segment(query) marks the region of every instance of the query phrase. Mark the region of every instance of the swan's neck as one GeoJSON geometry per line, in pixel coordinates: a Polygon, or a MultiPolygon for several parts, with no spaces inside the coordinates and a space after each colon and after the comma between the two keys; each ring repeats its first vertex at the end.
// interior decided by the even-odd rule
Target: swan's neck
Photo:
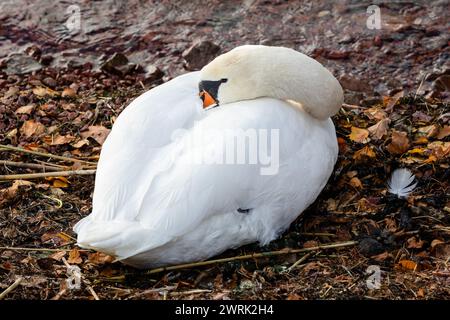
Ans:
{"type": "Polygon", "coordinates": [[[225,77],[228,81],[220,86],[218,90],[219,102],[223,104],[262,97],[270,97],[288,101],[294,101],[314,117],[320,119],[325,119],[335,114],[340,108],[343,102],[343,94],[342,89],[338,81],[328,70],[315,60],[294,50],[281,47],[271,47],[255,45],[246,45],[234,49],[229,52],[218,57],[202,69],[201,78],[207,80],[219,80],[225,77]]]}
{"type": "Polygon", "coordinates": [[[273,75],[269,77],[260,78],[258,86],[260,95],[267,95],[279,99],[288,101],[295,106],[301,105],[302,108],[316,118],[323,120],[337,113],[343,102],[343,94],[341,86],[335,77],[325,68],[320,63],[313,59],[294,51],[289,51],[285,53],[285,58],[277,61],[266,61],[267,69],[263,70],[264,74],[273,75]]]}

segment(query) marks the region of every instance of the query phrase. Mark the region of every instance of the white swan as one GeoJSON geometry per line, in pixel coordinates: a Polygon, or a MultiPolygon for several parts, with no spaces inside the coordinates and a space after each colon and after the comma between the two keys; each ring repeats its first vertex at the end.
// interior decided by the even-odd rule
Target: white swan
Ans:
{"type": "Polygon", "coordinates": [[[290,225],[292,221],[316,199],[330,176],[337,158],[338,150],[334,126],[329,117],[338,111],[343,101],[342,88],[333,75],[318,62],[292,49],[245,44],[218,57],[200,71],[180,76],[145,93],[133,101],[119,116],[102,148],[96,176],[92,213],[77,223],[74,229],[78,235],[78,245],[114,255],[125,263],[136,267],[145,268],[203,260],[229,249],[257,241],[263,245],[274,239],[290,225]],[[243,134],[249,139],[244,146],[244,163],[239,163],[233,155],[222,164],[217,156],[238,153],[240,144],[234,138],[243,134]],[[269,161],[251,158],[256,153],[270,156],[269,161]],[[260,140],[257,148],[250,147],[250,142],[255,136],[260,140]]]}

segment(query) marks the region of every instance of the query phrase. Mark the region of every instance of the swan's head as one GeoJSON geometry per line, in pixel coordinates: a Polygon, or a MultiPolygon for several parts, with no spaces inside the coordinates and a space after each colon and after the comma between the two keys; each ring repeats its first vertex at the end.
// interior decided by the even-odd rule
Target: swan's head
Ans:
{"type": "Polygon", "coordinates": [[[263,97],[271,97],[287,101],[304,109],[318,119],[325,119],[336,113],[343,103],[343,94],[341,86],[335,77],[317,61],[292,49],[281,47],[273,47],[258,45],[245,45],[234,49],[216,58],[203,68],[200,73],[199,94],[203,102],[204,109],[225,105],[229,103],[263,97]]]}

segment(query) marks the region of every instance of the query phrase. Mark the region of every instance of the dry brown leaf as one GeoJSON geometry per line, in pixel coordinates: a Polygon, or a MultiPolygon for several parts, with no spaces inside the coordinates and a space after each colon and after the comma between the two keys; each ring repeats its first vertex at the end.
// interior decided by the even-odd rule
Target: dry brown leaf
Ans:
{"type": "Polygon", "coordinates": [[[354,187],[357,188],[362,189],[363,187],[362,183],[361,182],[358,177],[354,177],[350,179],[349,184],[354,187]]]}
{"type": "Polygon", "coordinates": [[[79,113],[78,112],[76,105],[72,103],[61,103],[61,105],[60,105],[63,110],[68,111],[76,111],[78,115],[77,117],[79,117],[82,113],[81,114],[79,113]]]}
{"type": "Polygon", "coordinates": [[[436,257],[446,261],[450,258],[450,244],[442,244],[435,247],[434,253],[436,257]]]}
{"type": "Polygon", "coordinates": [[[31,114],[35,107],[35,105],[31,104],[30,105],[26,105],[18,108],[15,112],[17,114],[31,114]]]}
{"type": "Polygon", "coordinates": [[[431,154],[425,161],[417,161],[419,162],[428,163],[432,163],[437,161],[438,160],[437,157],[431,154]]]}
{"type": "Polygon", "coordinates": [[[386,229],[391,232],[393,233],[397,231],[398,228],[396,220],[390,217],[384,219],[386,225],[386,229]]]}
{"type": "Polygon", "coordinates": [[[438,245],[446,243],[443,241],[438,239],[434,239],[431,243],[431,248],[433,248],[438,245]]]}
{"type": "Polygon", "coordinates": [[[418,269],[418,264],[415,262],[411,260],[406,260],[400,260],[398,264],[401,268],[408,270],[412,270],[415,271],[418,269]]]}
{"type": "Polygon", "coordinates": [[[424,298],[425,296],[425,290],[423,288],[419,288],[417,292],[417,296],[421,298],[424,298]]]}
{"type": "Polygon", "coordinates": [[[48,177],[44,179],[52,182],[52,186],[56,188],[63,188],[68,187],[70,183],[68,179],[65,177],[62,176],[58,177],[48,177]]]}
{"type": "Polygon", "coordinates": [[[55,132],[59,129],[59,126],[58,125],[55,125],[48,127],[46,131],[47,131],[47,135],[48,133],[49,135],[54,133],[55,132]]]}
{"type": "Polygon", "coordinates": [[[305,299],[301,296],[295,293],[290,293],[287,298],[287,300],[303,300],[305,299]]]}
{"type": "Polygon", "coordinates": [[[4,98],[8,98],[16,95],[20,91],[19,87],[15,86],[11,86],[13,87],[9,87],[8,91],[4,94],[4,98]]]}
{"type": "Polygon", "coordinates": [[[425,149],[421,148],[415,148],[410,150],[409,149],[408,154],[423,154],[425,151],[425,149]]]}
{"type": "Polygon", "coordinates": [[[47,277],[36,275],[32,275],[34,276],[27,276],[23,278],[25,279],[21,281],[20,285],[24,287],[31,288],[42,288],[47,286],[48,285],[43,285],[47,283],[48,279],[47,277]]]}
{"type": "Polygon", "coordinates": [[[13,129],[7,133],[6,137],[9,138],[16,136],[18,132],[17,128],[15,128],[13,129]]]}
{"type": "Polygon", "coordinates": [[[76,97],[76,91],[71,88],[65,88],[62,93],[61,96],[64,97],[76,97]]]}
{"type": "Polygon", "coordinates": [[[72,241],[69,237],[64,234],[60,232],[47,232],[49,233],[45,233],[41,236],[41,240],[44,244],[45,243],[49,242],[56,246],[62,246],[67,244],[71,242],[72,241]]]}
{"type": "Polygon", "coordinates": [[[12,185],[11,188],[17,188],[21,186],[27,186],[34,185],[34,183],[29,181],[23,180],[15,180],[12,185]]]}
{"type": "Polygon", "coordinates": [[[369,213],[375,213],[379,211],[378,206],[376,200],[370,197],[368,198],[364,198],[364,197],[357,201],[357,206],[360,212],[361,211],[369,213]]]}
{"type": "Polygon", "coordinates": [[[421,137],[417,137],[414,141],[414,143],[415,145],[420,144],[428,144],[429,141],[428,140],[425,136],[419,136],[421,137]]]}
{"type": "Polygon", "coordinates": [[[375,107],[372,107],[368,109],[364,111],[364,112],[369,119],[374,120],[372,119],[378,120],[382,120],[386,118],[387,118],[387,113],[379,108],[375,107]]]}
{"type": "Polygon", "coordinates": [[[87,131],[83,132],[80,134],[82,138],[86,139],[88,138],[92,138],[96,141],[101,145],[103,144],[107,137],[110,131],[110,130],[103,126],[96,125],[94,126],[89,126],[87,131]]]}
{"type": "Polygon", "coordinates": [[[85,145],[89,145],[89,141],[87,139],[84,139],[80,140],[72,144],[71,143],[72,147],[76,148],[80,148],[84,146],[85,145]]]}
{"type": "Polygon", "coordinates": [[[440,130],[436,137],[439,139],[442,139],[450,135],[450,126],[448,125],[447,125],[440,129],[440,130]]]}
{"type": "Polygon", "coordinates": [[[416,163],[424,163],[424,159],[422,158],[411,156],[407,157],[402,157],[400,160],[402,163],[410,165],[416,163]]]}
{"type": "Polygon", "coordinates": [[[439,239],[434,239],[431,243],[431,250],[434,256],[445,260],[449,258],[450,256],[450,245],[443,241],[439,239]]]}
{"type": "Polygon", "coordinates": [[[344,154],[348,151],[348,147],[346,141],[342,137],[338,137],[337,140],[339,149],[339,153],[344,154]]]}
{"type": "Polygon", "coordinates": [[[39,122],[37,122],[33,120],[29,120],[24,122],[20,130],[21,135],[26,136],[24,137],[28,138],[32,136],[38,136],[44,133],[45,131],[45,126],[39,122]]]}
{"type": "Polygon", "coordinates": [[[384,97],[384,101],[383,102],[386,107],[386,109],[384,109],[388,112],[391,112],[396,104],[399,100],[401,98],[404,96],[404,91],[400,91],[393,96],[391,97],[384,97]]]}
{"type": "Polygon", "coordinates": [[[352,126],[350,135],[349,136],[350,139],[355,142],[362,143],[366,143],[370,141],[369,137],[368,139],[369,133],[369,131],[365,129],[354,127],[352,126]]]}
{"type": "Polygon", "coordinates": [[[303,245],[303,248],[310,248],[319,246],[319,243],[317,241],[313,240],[308,240],[310,241],[306,241],[303,245]]]}
{"type": "Polygon", "coordinates": [[[336,199],[330,198],[326,200],[327,206],[327,210],[331,212],[335,211],[336,210],[338,205],[338,201],[334,200],[336,199]]]}
{"type": "Polygon", "coordinates": [[[34,143],[30,143],[23,146],[23,148],[28,150],[35,151],[42,151],[41,146],[39,144],[32,142],[34,143]]]}
{"type": "Polygon", "coordinates": [[[17,128],[15,128],[13,129],[6,134],[6,138],[11,140],[11,142],[13,145],[17,144],[17,135],[18,131],[17,128]]]}
{"type": "Polygon", "coordinates": [[[0,269],[3,269],[9,271],[13,271],[11,270],[15,269],[15,266],[10,263],[9,261],[6,261],[0,264],[0,269]]]}
{"type": "Polygon", "coordinates": [[[424,241],[419,239],[416,239],[416,237],[412,237],[407,240],[407,248],[419,249],[423,247],[424,243],[424,241]]]}
{"type": "Polygon", "coordinates": [[[349,171],[346,173],[347,177],[352,178],[356,176],[357,176],[358,172],[355,170],[351,170],[353,171],[349,171]]]}
{"type": "Polygon", "coordinates": [[[50,258],[55,259],[53,260],[61,261],[62,258],[66,255],[66,251],[59,251],[55,253],[51,255],[50,254],[50,258]]]}
{"type": "Polygon", "coordinates": [[[76,247],[69,252],[69,256],[67,262],[70,264],[80,264],[83,262],[78,249],[76,247]]]}
{"type": "Polygon", "coordinates": [[[439,129],[435,124],[427,126],[419,128],[418,127],[418,131],[423,134],[428,138],[433,137],[438,134],[439,130],[439,129]]]}
{"type": "Polygon", "coordinates": [[[386,251],[382,253],[371,257],[371,259],[372,259],[378,262],[383,262],[389,258],[390,258],[394,257],[389,253],[386,251]]]}
{"type": "Polygon", "coordinates": [[[111,266],[107,266],[104,268],[99,269],[101,270],[99,274],[104,277],[112,277],[118,274],[118,272],[117,270],[110,267],[111,266]]]}
{"type": "Polygon", "coordinates": [[[55,181],[54,179],[52,186],[56,188],[65,188],[69,186],[69,184],[65,182],[58,179],[56,179],[55,181]]]}
{"type": "Polygon", "coordinates": [[[402,154],[408,150],[409,148],[409,140],[407,136],[407,133],[398,131],[393,131],[392,134],[392,140],[391,142],[386,148],[390,153],[395,154],[402,154]]]}
{"type": "Polygon", "coordinates": [[[357,161],[362,161],[367,160],[371,158],[375,158],[376,156],[376,155],[372,147],[366,146],[359,150],[354,153],[353,158],[354,159],[357,161]]]}
{"type": "Polygon", "coordinates": [[[61,145],[65,144],[70,143],[75,140],[75,137],[74,137],[70,135],[62,136],[58,134],[50,136],[48,136],[44,137],[44,140],[47,144],[52,145],[61,145]]]}
{"type": "Polygon", "coordinates": [[[434,156],[434,161],[444,158],[450,155],[450,142],[435,141],[427,145],[427,149],[431,152],[430,158],[434,156]]]}
{"type": "Polygon", "coordinates": [[[112,263],[115,259],[114,257],[103,253],[97,252],[96,252],[88,255],[88,262],[93,263],[91,264],[101,265],[109,263],[112,263]]]}
{"type": "Polygon", "coordinates": [[[303,271],[306,273],[309,273],[311,271],[317,271],[321,269],[323,267],[316,262],[309,262],[303,267],[303,271]]]}
{"type": "Polygon", "coordinates": [[[23,264],[36,264],[36,259],[34,257],[28,256],[27,257],[19,261],[23,264]]]}
{"type": "Polygon", "coordinates": [[[37,87],[33,89],[33,92],[36,96],[41,97],[49,96],[53,97],[58,95],[58,92],[55,91],[49,88],[45,87],[37,87]]]}
{"type": "Polygon", "coordinates": [[[0,190],[0,205],[7,201],[9,199],[13,198],[17,193],[17,192],[21,186],[29,186],[34,184],[34,183],[24,180],[15,180],[11,186],[7,188],[3,189],[0,190]]]}
{"type": "Polygon", "coordinates": [[[389,127],[390,119],[382,119],[374,125],[368,128],[370,135],[378,140],[382,138],[385,134],[386,136],[389,127]]]}
{"type": "Polygon", "coordinates": [[[414,121],[419,121],[425,123],[431,122],[430,121],[434,118],[429,115],[428,115],[421,111],[417,111],[412,114],[412,116],[414,121]]]}
{"type": "Polygon", "coordinates": [[[48,112],[49,113],[50,113],[54,112],[55,108],[55,105],[51,103],[47,103],[43,104],[38,107],[39,111],[38,110],[40,116],[46,116],[48,112]]]}

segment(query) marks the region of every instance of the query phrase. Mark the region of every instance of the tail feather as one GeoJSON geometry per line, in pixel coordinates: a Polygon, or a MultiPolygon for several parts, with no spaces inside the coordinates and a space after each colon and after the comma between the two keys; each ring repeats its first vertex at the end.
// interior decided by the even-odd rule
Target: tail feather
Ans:
{"type": "Polygon", "coordinates": [[[170,237],[155,230],[147,228],[137,221],[111,220],[107,221],[91,219],[89,216],[80,221],[74,226],[74,230],[77,234],[77,245],[83,248],[91,249],[102,252],[117,257],[118,260],[122,260],[138,254],[145,251],[158,247],[170,241],[170,237]]]}

